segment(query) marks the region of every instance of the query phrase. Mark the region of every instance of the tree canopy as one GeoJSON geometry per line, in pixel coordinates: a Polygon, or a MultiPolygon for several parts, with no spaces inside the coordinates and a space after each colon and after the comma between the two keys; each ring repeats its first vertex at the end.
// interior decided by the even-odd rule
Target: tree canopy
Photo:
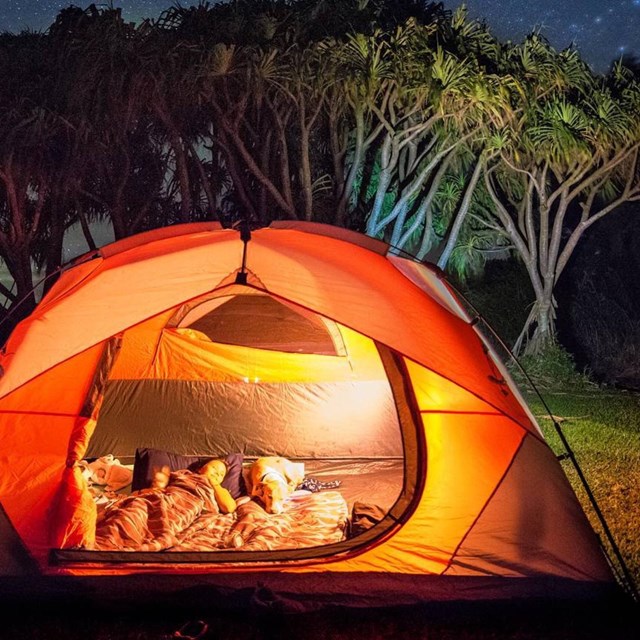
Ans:
{"type": "Polygon", "coordinates": [[[605,76],[594,74],[573,49],[557,51],[537,32],[518,44],[497,41],[486,24],[468,19],[464,11],[447,12],[441,4],[407,0],[240,0],[230,3],[172,6],[157,19],[131,25],[113,8],[64,9],[45,33],[0,34],[0,255],[14,283],[0,286],[13,317],[4,330],[34,307],[32,264],[53,278],[61,263],[64,232],[75,224],[84,230],[88,250],[95,248],[90,225],[95,219],[111,223],[116,239],[157,226],[198,219],[247,220],[258,226],[279,218],[311,220],[350,227],[387,240],[395,250],[431,260],[462,277],[481,268],[488,257],[512,252],[524,262],[536,299],[516,347],[536,351],[555,339],[555,287],[584,231],[624,202],[639,198],[638,147],[640,140],[640,86],[633,66],[621,61],[605,76]]]}

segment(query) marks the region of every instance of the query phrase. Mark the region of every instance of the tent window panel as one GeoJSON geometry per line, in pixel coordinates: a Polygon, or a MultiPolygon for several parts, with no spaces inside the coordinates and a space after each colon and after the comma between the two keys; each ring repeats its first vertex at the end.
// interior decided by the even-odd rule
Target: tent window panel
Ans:
{"type": "Polygon", "coordinates": [[[205,334],[211,341],[225,344],[242,345],[262,349],[299,353],[310,353],[328,355],[339,355],[340,351],[336,347],[332,335],[319,316],[305,315],[298,313],[288,306],[268,296],[258,295],[247,295],[234,297],[187,325],[183,325],[205,334]]]}

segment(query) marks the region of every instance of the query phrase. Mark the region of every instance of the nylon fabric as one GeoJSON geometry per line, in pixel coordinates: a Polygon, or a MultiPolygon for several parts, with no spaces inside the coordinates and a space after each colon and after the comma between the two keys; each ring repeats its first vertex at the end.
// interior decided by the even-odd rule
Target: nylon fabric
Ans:
{"type": "Polygon", "coordinates": [[[496,409],[471,393],[432,371],[409,360],[405,360],[415,393],[419,409],[428,412],[443,412],[450,413],[453,407],[459,413],[482,413],[499,415],[496,409]]]}
{"type": "Polygon", "coordinates": [[[29,318],[21,323],[19,333],[11,336],[7,344],[7,353],[13,352],[19,343],[20,348],[6,366],[3,358],[0,363],[6,370],[0,381],[0,399],[30,379],[60,362],[116,334],[184,301],[210,291],[239,264],[241,250],[235,234],[215,236],[206,233],[162,240],[152,245],[143,245],[113,256],[108,260],[103,260],[81,287],[76,288],[70,296],[63,296],[43,312],[38,307],[29,318]],[[135,304],[121,304],[122,300],[135,301],[135,304]]]}
{"type": "Polygon", "coordinates": [[[102,353],[102,344],[98,344],[55,366],[40,375],[29,385],[24,385],[0,401],[0,416],[10,412],[35,414],[50,415],[63,415],[74,416],[79,413],[93,378],[94,372],[100,360],[102,353]]]}
{"type": "MultiPolygon", "coordinates": [[[[464,387],[477,389],[477,394],[518,420],[523,413],[518,403],[504,388],[491,382],[493,371],[471,327],[428,296],[415,296],[415,287],[385,257],[339,240],[294,231],[262,229],[254,232],[247,258],[247,266],[271,292],[316,311],[387,345],[438,372],[464,387]],[[421,325],[428,318],[427,331],[421,325]]],[[[0,383],[0,398],[34,375],[120,331],[174,306],[211,290],[239,265],[243,248],[235,233],[204,233],[166,238],[118,253],[103,261],[81,288],[55,304],[55,314],[42,318],[38,309],[25,323],[20,338],[20,359],[11,363],[0,383]],[[117,315],[112,313],[114,293],[137,303],[119,307],[117,315]],[[64,335],[68,326],[82,327],[62,341],[48,340],[51,335],[64,335]]]]}
{"type": "Polygon", "coordinates": [[[460,548],[447,575],[505,575],[515,577],[534,575],[552,575],[579,580],[606,580],[610,572],[597,540],[568,482],[548,445],[528,436],[525,441],[505,479],[460,548]],[[532,477],[545,478],[544,482],[531,482],[532,477]],[[491,554],[482,553],[481,549],[493,549],[491,554]]]}
{"type": "Polygon", "coordinates": [[[392,457],[402,455],[401,437],[394,405],[387,381],[366,381],[308,384],[232,383],[211,383],[203,381],[161,380],[112,381],[107,387],[102,411],[87,453],[91,457],[112,453],[118,457],[132,456],[137,447],[153,447],[188,455],[218,455],[239,451],[249,456],[274,455],[296,458],[392,457]]]}
{"type": "Polygon", "coordinates": [[[392,255],[388,255],[389,261],[404,275],[412,282],[426,293],[432,298],[437,301],[446,309],[450,311],[460,318],[468,322],[469,316],[451,292],[444,282],[439,278],[436,272],[421,263],[398,256],[392,255]]]}
{"type": "Polygon", "coordinates": [[[3,471],[0,475],[0,502],[20,537],[38,561],[44,563],[51,545],[52,509],[65,465],[71,433],[76,421],[75,417],[20,414],[2,414],[0,418],[0,466],[3,471]]]}
{"type": "MultiPolygon", "coordinates": [[[[127,339],[127,350],[112,372],[111,379],[148,379],[203,380],[223,382],[236,381],[274,383],[296,382],[311,383],[386,379],[373,341],[344,328],[340,331],[348,349],[348,356],[333,356],[260,350],[248,347],[215,343],[199,332],[188,329],[167,329],[162,332],[152,353],[147,346],[139,360],[147,362],[143,367],[130,349],[139,347],[127,339]]],[[[146,331],[139,343],[140,347],[146,341],[154,342],[146,331]]]]}
{"type": "MultiPolygon", "coordinates": [[[[323,565],[323,570],[340,571],[385,571],[413,574],[441,574],[446,570],[455,552],[506,471],[525,434],[523,430],[503,416],[462,416],[454,414],[431,414],[423,416],[429,461],[426,486],[417,508],[407,523],[382,545],[374,547],[353,558],[323,565]]],[[[301,572],[319,570],[318,566],[294,569],[301,572]]]]}

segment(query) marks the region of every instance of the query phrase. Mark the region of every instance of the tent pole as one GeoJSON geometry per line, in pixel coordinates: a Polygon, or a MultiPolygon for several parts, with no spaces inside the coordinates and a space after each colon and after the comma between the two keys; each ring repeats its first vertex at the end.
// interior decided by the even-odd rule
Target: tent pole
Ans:
{"type": "Polygon", "coordinates": [[[247,220],[245,218],[239,222],[240,238],[243,243],[243,251],[241,269],[236,275],[235,283],[245,285],[247,284],[247,273],[246,269],[247,249],[248,243],[251,239],[251,230],[247,220]]]}

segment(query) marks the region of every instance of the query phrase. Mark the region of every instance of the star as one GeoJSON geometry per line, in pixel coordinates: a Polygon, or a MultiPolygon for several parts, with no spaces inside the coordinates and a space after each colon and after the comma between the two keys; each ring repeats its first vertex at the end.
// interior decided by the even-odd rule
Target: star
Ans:
{"type": "MultiPolygon", "coordinates": [[[[468,7],[469,17],[486,20],[494,34],[500,39],[518,42],[534,29],[539,30],[558,50],[576,42],[576,35],[580,36],[579,52],[597,72],[605,72],[619,53],[617,42],[625,41],[625,51],[640,52],[640,0],[579,0],[564,3],[555,0],[442,0],[446,9],[454,10],[464,3],[468,7]]],[[[18,32],[24,29],[44,31],[52,24],[60,10],[72,4],[86,7],[92,0],[0,0],[0,31],[18,32]]],[[[111,7],[121,9],[125,21],[138,22],[146,18],[158,18],[163,11],[177,4],[172,0],[112,0],[111,7]]],[[[197,4],[199,0],[180,0],[180,4],[186,7],[197,4]]],[[[102,0],[95,5],[108,6],[106,0],[102,0]]]]}
{"type": "MultiPolygon", "coordinates": [[[[619,57],[618,43],[624,42],[624,52],[640,52],[640,0],[608,0],[604,6],[601,0],[577,0],[561,3],[556,0],[539,0],[532,2],[525,0],[464,0],[470,17],[485,20],[496,38],[518,42],[535,29],[548,39],[555,48],[560,49],[573,45],[596,72],[607,72],[613,60],[619,57]],[[512,16],[519,16],[515,21],[512,16]]],[[[445,9],[453,10],[462,4],[462,0],[444,0],[445,9]]]]}

